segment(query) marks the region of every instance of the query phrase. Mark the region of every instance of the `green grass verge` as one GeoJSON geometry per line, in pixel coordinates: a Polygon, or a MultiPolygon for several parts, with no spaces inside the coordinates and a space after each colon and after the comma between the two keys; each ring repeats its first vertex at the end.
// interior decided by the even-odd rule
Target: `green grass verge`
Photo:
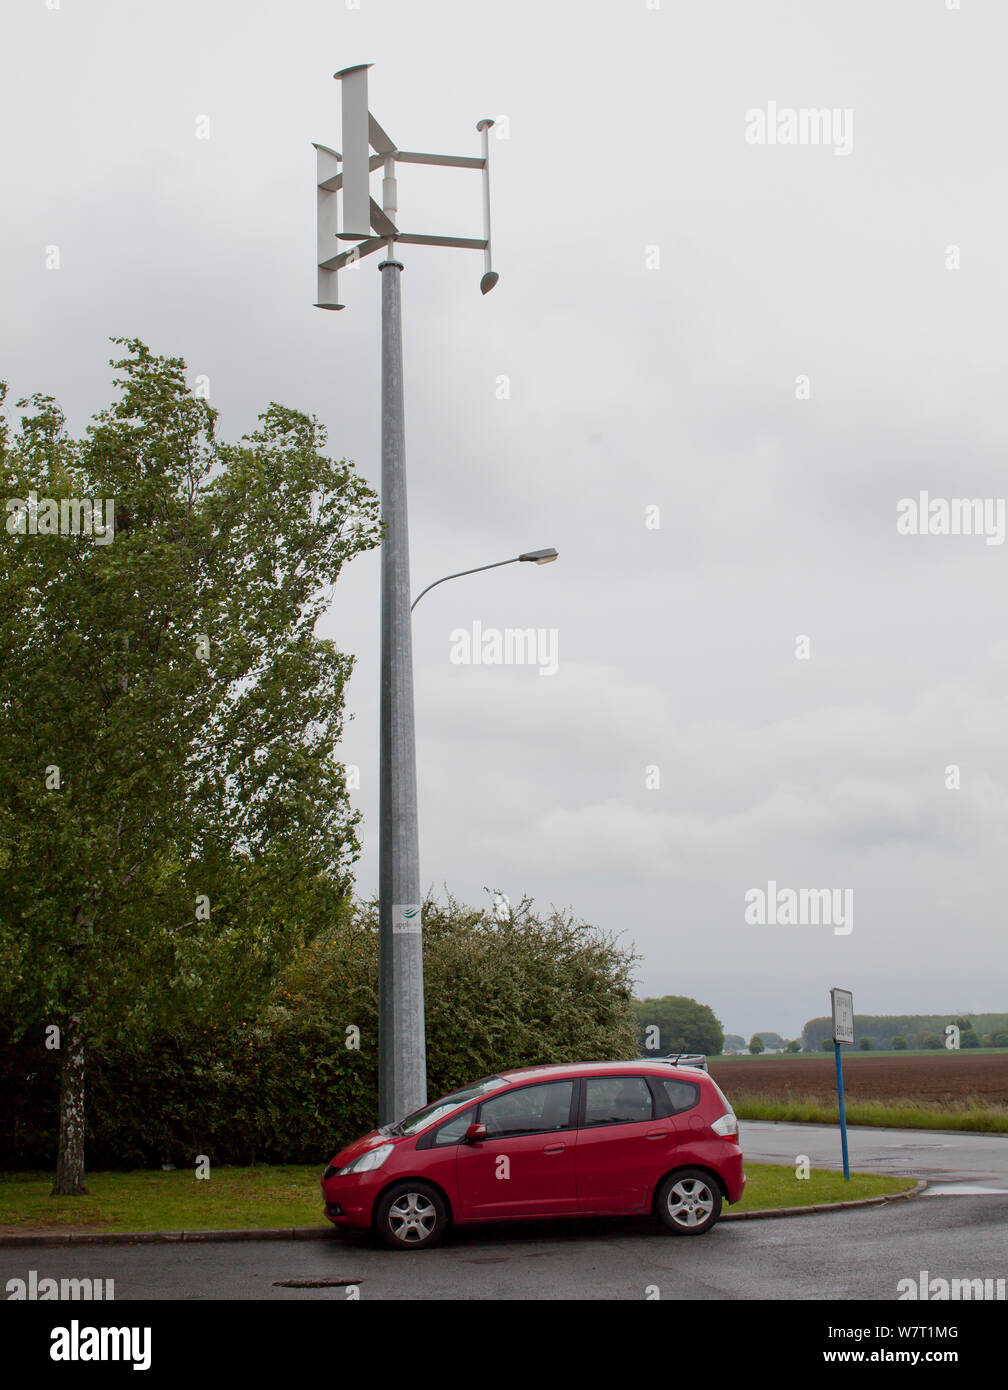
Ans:
{"type": "Polygon", "coordinates": [[[168,1172],[157,1171],[97,1172],[86,1175],[87,1196],[58,1198],[51,1196],[52,1174],[0,1174],[0,1226],[27,1230],[46,1227],[83,1227],[97,1232],[202,1230],[309,1226],[322,1224],[321,1166],[213,1167],[209,1179],[197,1180],[192,1170],[168,1172]]]}
{"type": "MultiPolygon", "coordinates": [[[[987,1105],[977,1101],[965,1100],[941,1104],[899,1100],[890,1102],[853,1100],[846,1098],[846,1116],[848,1124],[881,1127],[1008,1133],[1008,1107],[987,1105]]],[[[733,1108],[740,1119],[812,1123],[838,1124],[838,1104],[809,1096],[797,1096],[784,1099],[761,1093],[738,1093],[731,1090],[730,1097],[733,1108]]]]}
{"type": "Polygon", "coordinates": [[[874,1174],[852,1174],[849,1181],[845,1181],[842,1171],[813,1170],[807,1179],[797,1179],[794,1166],[767,1165],[745,1163],[747,1182],[742,1200],[729,1209],[733,1212],[763,1210],[799,1207],[825,1203],[860,1200],[911,1190],[916,1186],[916,1179],[874,1174]]]}
{"type": "MultiPolygon", "coordinates": [[[[27,1232],[81,1227],[94,1232],[129,1232],[322,1226],[319,1167],[216,1168],[208,1180],[197,1180],[191,1172],[107,1172],[91,1174],[87,1179],[89,1195],[76,1198],[51,1198],[52,1176],[47,1174],[0,1174],[0,1227],[27,1232]]],[[[911,1189],[915,1180],[878,1175],[856,1175],[846,1184],[841,1173],[813,1171],[808,1180],[797,1180],[792,1166],[746,1165],[747,1185],[743,1200],[731,1210],[751,1210],[799,1206],[876,1196],[911,1189]]]]}

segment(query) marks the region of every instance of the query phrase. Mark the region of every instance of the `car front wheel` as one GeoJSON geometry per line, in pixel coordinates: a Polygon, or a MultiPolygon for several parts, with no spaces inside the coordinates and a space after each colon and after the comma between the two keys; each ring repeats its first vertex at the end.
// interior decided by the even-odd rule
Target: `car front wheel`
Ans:
{"type": "Polygon", "coordinates": [[[658,1214],[670,1232],[677,1235],[700,1235],[710,1230],[719,1218],[722,1206],[722,1195],[715,1180],[700,1170],[685,1169],[670,1175],[662,1182],[657,1195],[656,1206],[658,1214]]]}
{"type": "Polygon", "coordinates": [[[445,1203],[435,1188],[420,1182],[406,1182],[391,1188],[381,1199],[376,1214],[375,1223],[379,1234],[388,1247],[401,1250],[413,1250],[431,1247],[441,1238],[448,1221],[445,1203]]]}

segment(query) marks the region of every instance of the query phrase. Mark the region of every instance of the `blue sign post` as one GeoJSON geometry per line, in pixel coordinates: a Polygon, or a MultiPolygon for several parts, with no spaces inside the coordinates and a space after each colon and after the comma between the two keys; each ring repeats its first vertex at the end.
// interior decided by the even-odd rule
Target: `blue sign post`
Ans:
{"type": "Polygon", "coordinates": [[[834,988],[830,990],[839,1112],[844,1176],[846,1182],[850,1179],[842,1064],[840,1045],[845,1042],[853,1045],[854,1037],[852,992],[834,988]]]}
{"type": "Polygon", "coordinates": [[[843,1077],[840,1044],[835,1042],[835,1054],[837,1085],[844,1174],[845,1182],[850,1180],[844,1093],[843,1086],[843,1077]]]}

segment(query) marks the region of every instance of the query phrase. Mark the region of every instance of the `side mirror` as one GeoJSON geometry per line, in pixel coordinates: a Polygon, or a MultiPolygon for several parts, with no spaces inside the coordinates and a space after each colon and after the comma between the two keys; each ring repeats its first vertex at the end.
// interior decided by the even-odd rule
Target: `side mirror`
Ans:
{"type": "Polygon", "coordinates": [[[478,1143],[486,1139],[487,1136],[486,1125],[478,1123],[474,1123],[469,1125],[464,1137],[464,1142],[470,1145],[478,1143]]]}

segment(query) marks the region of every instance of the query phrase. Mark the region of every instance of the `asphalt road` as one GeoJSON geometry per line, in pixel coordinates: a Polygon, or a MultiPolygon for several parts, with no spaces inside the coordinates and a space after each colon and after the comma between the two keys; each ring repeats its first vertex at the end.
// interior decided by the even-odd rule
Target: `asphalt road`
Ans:
{"type": "Polygon", "coordinates": [[[648,1222],[591,1221],[458,1230],[434,1250],[413,1253],[386,1251],[365,1239],[340,1237],[325,1241],[35,1248],[29,1251],[0,1250],[2,1281],[33,1268],[43,1277],[114,1277],[116,1299],[348,1299],[347,1287],[277,1288],[275,1280],[353,1280],[361,1300],[645,1299],[653,1287],[661,1299],[895,1299],[900,1278],[918,1279],[921,1270],[945,1278],[1004,1278],[1008,1273],[1005,1234],[1008,1212],[1008,1193],[1002,1196],[946,1197],[795,1218],[721,1223],[703,1238],[672,1238],[648,1222]]]}
{"type": "MultiPolygon", "coordinates": [[[[459,1229],[433,1250],[416,1253],[389,1252],[366,1237],[340,1236],[325,1241],[0,1249],[0,1284],[33,1268],[43,1277],[114,1277],[116,1299],[349,1299],[348,1287],[278,1288],[281,1280],[349,1280],[362,1300],[460,1299],[471,1300],[640,1299],[657,1294],[661,1299],[896,1299],[898,1281],[928,1271],[931,1278],[1005,1278],[1008,1274],[1008,1137],[911,1134],[906,1131],[853,1131],[851,1137],[855,1168],[924,1175],[957,1193],[835,1213],[760,1221],[725,1222],[700,1239],[672,1237],[650,1221],[592,1220],[459,1229]],[[958,1184],[998,1189],[985,1195],[970,1195],[958,1184]]],[[[838,1166],[839,1138],[831,1128],[746,1123],[742,1141],[749,1158],[792,1162],[800,1152],[822,1166],[838,1166]]]]}
{"type": "MultiPolygon", "coordinates": [[[[936,1185],[939,1192],[945,1186],[961,1184],[1008,1191],[1008,1135],[864,1128],[849,1128],[848,1137],[851,1171],[914,1175],[936,1185]]],[[[740,1121],[740,1141],[747,1160],[754,1162],[794,1163],[800,1153],[808,1156],[813,1168],[842,1169],[842,1156],[839,1126],[797,1125],[740,1121]]]]}

